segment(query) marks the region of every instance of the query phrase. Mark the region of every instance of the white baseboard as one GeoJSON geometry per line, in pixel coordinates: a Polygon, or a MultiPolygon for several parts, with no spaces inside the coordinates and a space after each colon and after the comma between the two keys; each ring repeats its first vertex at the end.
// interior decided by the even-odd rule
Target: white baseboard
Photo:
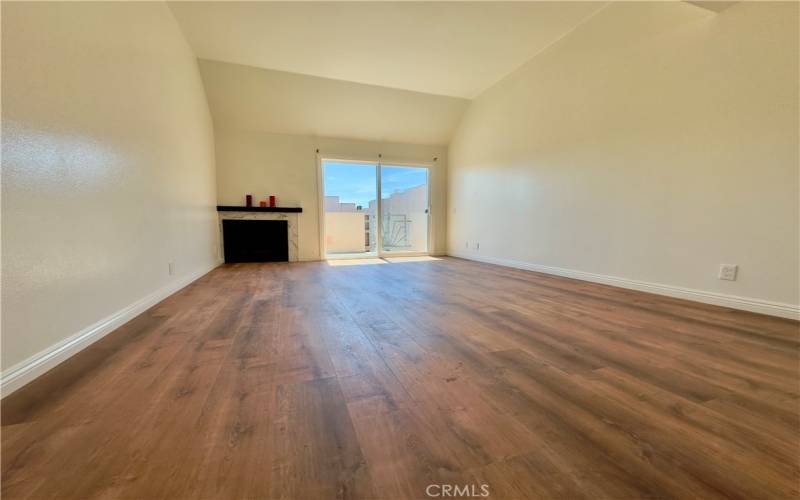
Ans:
{"type": "Polygon", "coordinates": [[[215,263],[209,267],[201,269],[177,280],[157,290],[126,307],[95,323],[2,372],[2,377],[0,381],[0,394],[4,397],[12,393],[67,359],[98,340],[164,299],[208,273],[219,265],[215,263]]]}
{"type": "Polygon", "coordinates": [[[800,306],[751,298],[742,297],[674,286],[597,274],[581,271],[535,264],[521,261],[483,256],[465,252],[451,251],[448,255],[461,258],[509,267],[555,275],[662,295],[753,312],[786,318],[800,320],[800,306]]]}

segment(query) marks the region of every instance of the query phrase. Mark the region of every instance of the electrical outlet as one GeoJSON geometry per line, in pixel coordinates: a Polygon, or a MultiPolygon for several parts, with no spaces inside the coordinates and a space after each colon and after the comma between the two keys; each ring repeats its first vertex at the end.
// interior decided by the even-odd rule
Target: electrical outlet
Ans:
{"type": "Polygon", "coordinates": [[[479,250],[480,248],[480,243],[478,242],[476,242],[475,247],[476,250],[479,250]]]}
{"type": "Polygon", "coordinates": [[[170,275],[174,275],[174,262],[168,262],[168,274],[170,275]]]}
{"type": "Polygon", "coordinates": [[[718,276],[720,280],[724,280],[735,281],[737,277],[738,269],[738,265],[725,264],[721,264],[720,267],[718,276]]]}

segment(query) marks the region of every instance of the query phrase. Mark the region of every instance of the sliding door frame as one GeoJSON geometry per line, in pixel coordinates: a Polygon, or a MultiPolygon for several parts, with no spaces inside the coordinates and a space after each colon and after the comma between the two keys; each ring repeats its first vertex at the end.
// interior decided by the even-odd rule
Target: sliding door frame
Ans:
{"type": "MultiPolygon", "coordinates": [[[[432,233],[431,214],[431,175],[433,163],[425,162],[416,162],[404,160],[394,161],[381,158],[378,165],[379,173],[381,165],[390,166],[417,168],[422,168],[426,169],[426,185],[427,189],[426,198],[426,251],[422,252],[417,252],[413,251],[407,252],[400,252],[396,251],[390,252],[383,251],[383,238],[377,254],[381,257],[399,257],[426,256],[430,255],[431,249],[431,237],[432,233]]],[[[382,205],[378,204],[381,211],[381,221],[378,226],[381,227],[381,237],[382,239],[383,219],[382,205]]],[[[383,196],[382,189],[379,189],[379,198],[383,196]]],[[[380,175],[378,179],[380,183],[380,175]]]]}
{"type": "Polygon", "coordinates": [[[431,171],[434,164],[430,162],[401,160],[396,161],[384,159],[380,155],[376,158],[362,157],[352,157],[345,155],[325,155],[318,152],[316,156],[317,168],[319,247],[320,260],[328,260],[325,246],[324,175],[324,162],[331,162],[357,163],[376,166],[376,230],[376,249],[374,255],[344,255],[340,257],[335,257],[336,260],[345,259],[395,257],[425,256],[430,255],[431,239],[431,171]],[[384,252],[383,247],[383,223],[381,177],[381,165],[404,167],[423,168],[427,169],[426,180],[427,187],[426,242],[426,252],[384,252]]]}

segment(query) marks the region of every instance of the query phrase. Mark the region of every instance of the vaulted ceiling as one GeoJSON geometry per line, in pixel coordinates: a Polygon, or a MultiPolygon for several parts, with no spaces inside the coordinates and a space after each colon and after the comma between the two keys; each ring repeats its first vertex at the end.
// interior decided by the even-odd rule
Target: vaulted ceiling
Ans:
{"type": "Polygon", "coordinates": [[[188,41],[199,58],[373,85],[462,98],[473,98],[530,59],[606,4],[600,2],[172,2],[170,6],[188,41]]]}
{"type": "Polygon", "coordinates": [[[469,102],[463,99],[395,89],[207,60],[200,60],[200,69],[215,127],[251,130],[273,133],[421,144],[447,144],[469,102]]]}
{"type": "MultiPolygon", "coordinates": [[[[198,59],[215,126],[273,133],[440,145],[448,143],[470,101],[552,45],[591,27],[608,2],[559,1],[511,2],[360,1],[286,2],[189,1],[168,3],[198,59]]],[[[709,15],[734,2],[685,2],[675,18],[709,15]]],[[[677,22],[669,17],[662,19],[630,19],[644,31],[677,22]]]]}

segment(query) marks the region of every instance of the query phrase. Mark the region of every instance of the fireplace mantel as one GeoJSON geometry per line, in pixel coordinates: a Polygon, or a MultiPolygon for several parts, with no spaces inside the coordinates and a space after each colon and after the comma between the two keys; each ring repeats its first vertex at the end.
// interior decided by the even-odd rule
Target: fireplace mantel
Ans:
{"type": "Polygon", "coordinates": [[[290,213],[302,213],[302,207],[253,207],[231,206],[217,206],[217,212],[266,212],[273,213],[277,212],[290,213]]]}

